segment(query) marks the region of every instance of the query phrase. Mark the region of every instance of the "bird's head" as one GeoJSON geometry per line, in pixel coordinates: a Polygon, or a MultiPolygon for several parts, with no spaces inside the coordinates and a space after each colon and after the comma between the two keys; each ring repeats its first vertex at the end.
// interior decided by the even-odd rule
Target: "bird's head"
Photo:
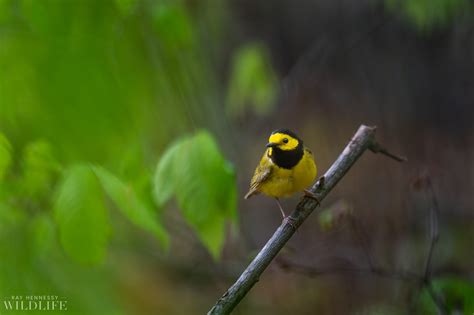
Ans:
{"type": "Polygon", "coordinates": [[[288,151],[295,150],[300,147],[302,147],[302,142],[295,133],[287,129],[279,129],[274,131],[273,131],[269,138],[268,143],[265,147],[271,148],[275,148],[284,151],[288,151]]]}
{"type": "Polygon", "coordinates": [[[300,161],[304,154],[304,149],[302,140],[294,133],[287,129],[279,129],[271,133],[269,138],[269,142],[266,146],[268,147],[267,152],[267,156],[278,166],[283,168],[290,169],[296,165],[300,161]]]}

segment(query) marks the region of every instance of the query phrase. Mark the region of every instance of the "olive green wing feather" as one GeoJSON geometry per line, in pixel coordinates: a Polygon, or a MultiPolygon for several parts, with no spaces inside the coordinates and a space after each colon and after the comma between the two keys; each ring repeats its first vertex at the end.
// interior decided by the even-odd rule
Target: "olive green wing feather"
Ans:
{"type": "Polygon", "coordinates": [[[261,184],[267,181],[272,176],[273,164],[269,157],[268,159],[267,153],[265,153],[255,171],[250,183],[250,188],[244,198],[247,199],[253,195],[259,193],[259,189],[261,184]]]}

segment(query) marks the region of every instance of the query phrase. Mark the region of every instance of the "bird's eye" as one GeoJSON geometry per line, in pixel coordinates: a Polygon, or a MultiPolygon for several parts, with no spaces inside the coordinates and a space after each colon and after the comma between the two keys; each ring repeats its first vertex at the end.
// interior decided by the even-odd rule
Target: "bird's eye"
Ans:
{"type": "Polygon", "coordinates": [[[284,144],[288,143],[288,139],[286,138],[284,138],[283,141],[283,143],[286,143],[284,144]]]}

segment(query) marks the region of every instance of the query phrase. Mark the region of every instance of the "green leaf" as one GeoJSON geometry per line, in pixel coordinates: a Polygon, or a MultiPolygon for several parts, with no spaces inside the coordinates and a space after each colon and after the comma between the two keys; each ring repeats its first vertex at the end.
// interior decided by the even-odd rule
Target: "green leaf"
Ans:
{"type": "Polygon", "coordinates": [[[234,55],[232,62],[232,67],[228,90],[227,101],[227,111],[231,116],[238,117],[243,116],[251,108],[256,114],[264,116],[269,114],[274,107],[277,94],[277,82],[276,75],[270,63],[270,57],[263,45],[256,43],[251,43],[239,49],[234,55]]]}
{"type": "MultiPolygon", "coordinates": [[[[444,277],[435,279],[433,282],[434,289],[441,295],[448,310],[449,314],[453,314],[457,311],[462,311],[462,314],[471,315],[474,311],[474,284],[468,280],[456,277],[444,277]]],[[[437,311],[437,306],[433,301],[429,293],[424,289],[421,296],[421,304],[422,308],[426,314],[435,314],[437,311]]]]}
{"type": "Polygon", "coordinates": [[[12,1],[8,0],[0,0],[0,23],[4,23],[8,21],[12,14],[11,13],[12,1]]]}
{"type": "Polygon", "coordinates": [[[154,177],[153,197],[156,203],[160,208],[171,198],[176,189],[178,179],[176,175],[177,171],[176,170],[180,164],[185,163],[183,155],[186,153],[182,149],[182,145],[183,141],[175,141],[165,152],[162,156],[157,166],[154,177]]]}
{"type": "Polygon", "coordinates": [[[202,242],[210,252],[214,258],[218,258],[225,239],[225,227],[226,221],[236,221],[236,192],[235,173],[229,162],[224,159],[213,137],[207,131],[201,131],[196,134],[182,139],[171,145],[158,164],[154,180],[154,191],[155,199],[160,206],[174,194],[185,219],[193,228],[202,242]]]}
{"type": "Polygon", "coordinates": [[[23,222],[27,220],[27,215],[26,217],[25,212],[15,208],[8,204],[0,202],[0,237],[2,232],[6,229],[6,227],[12,226],[19,222],[23,222]]]}
{"type": "Polygon", "coordinates": [[[409,1],[385,0],[385,3],[388,9],[400,11],[403,14],[412,22],[416,25],[419,30],[424,31],[429,31],[436,27],[445,27],[454,22],[466,12],[473,8],[471,3],[467,0],[425,0],[409,1]]]}
{"type": "Polygon", "coordinates": [[[328,209],[325,209],[321,210],[318,216],[318,218],[319,224],[322,230],[325,231],[331,230],[333,227],[333,216],[332,212],[328,209]]]}
{"type": "Polygon", "coordinates": [[[24,150],[23,155],[23,174],[22,185],[26,193],[30,196],[38,196],[49,192],[53,183],[54,177],[59,171],[60,167],[53,155],[51,145],[47,142],[42,140],[38,140],[27,145],[24,150]]]}
{"type": "Polygon", "coordinates": [[[153,25],[158,35],[159,40],[163,43],[163,47],[170,48],[188,46],[192,43],[193,35],[193,31],[190,18],[183,6],[178,4],[159,3],[155,5],[152,11],[153,25]]]}
{"type": "Polygon", "coordinates": [[[117,8],[121,15],[126,16],[130,15],[133,11],[133,10],[137,5],[137,0],[115,0],[115,4],[117,8]]]}
{"type": "Polygon", "coordinates": [[[12,160],[12,149],[11,145],[6,137],[1,133],[0,134],[0,180],[1,180],[5,177],[6,172],[11,164],[12,160]]]}
{"type": "Polygon", "coordinates": [[[55,229],[54,224],[49,215],[44,214],[40,214],[35,217],[31,222],[32,251],[39,256],[43,256],[47,255],[54,241],[55,235],[55,229]]]}
{"type": "Polygon", "coordinates": [[[319,225],[323,231],[328,231],[332,230],[335,226],[339,225],[342,220],[352,214],[352,207],[347,201],[343,200],[339,200],[326,208],[321,210],[318,216],[319,225]]]}
{"type": "Polygon", "coordinates": [[[60,241],[66,252],[73,258],[79,262],[86,263],[96,263],[101,262],[104,258],[106,253],[106,249],[110,234],[110,228],[108,212],[105,206],[103,193],[99,181],[90,167],[86,165],[77,165],[70,168],[66,173],[63,181],[59,188],[58,194],[54,209],[55,218],[59,228],[60,241]]]}
{"type": "Polygon", "coordinates": [[[101,167],[94,167],[93,169],[106,193],[115,204],[119,210],[136,225],[154,234],[163,247],[167,249],[169,245],[169,238],[168,234],[161,223],[158,219],[155,212],[149,205],[139,198],[133,188],[121,181],[121,180],[105,169],[101,167]]]}

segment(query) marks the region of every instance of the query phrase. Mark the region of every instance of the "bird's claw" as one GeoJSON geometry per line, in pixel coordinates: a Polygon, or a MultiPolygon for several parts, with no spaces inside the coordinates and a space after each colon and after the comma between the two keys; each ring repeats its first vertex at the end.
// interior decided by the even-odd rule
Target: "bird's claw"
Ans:
{"type": "Polygon", "coordinates": [[[305,196],[310,198],[316,201],[319,206],[320,204],[320,202],[316,195],[312,192],[310,191],[305,189],[304,192],[304,194],[305,196]]]}
{"type": "Polygon", "coordinates": [[[292,217],[290,216],[292,215],[287,215],[289,216],[285,216],[282,222],[284,223],[288,223],[290,225],[296,230],[296,227],[294,223],[296,222],[296,219],[292,217]]]}

